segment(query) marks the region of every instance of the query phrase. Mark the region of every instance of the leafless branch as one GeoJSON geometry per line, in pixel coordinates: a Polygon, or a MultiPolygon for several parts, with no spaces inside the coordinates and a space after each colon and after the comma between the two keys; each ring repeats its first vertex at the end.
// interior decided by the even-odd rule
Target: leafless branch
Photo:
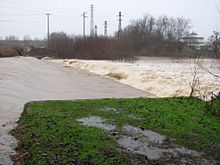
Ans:
{"type": "Polygon", "coordinates": [[[217,75],[212,72],[201,64],[199,64],[200,68],[201,68],[207,72],[211,75],[217,78],[220,78],[220,76],[217,75]]]}
{"type": "Polygon", "coordinates": [[[217,5],[216,0],[215,2],[215,6],[219,15],[220,15],[220,11],[217,5]]]}

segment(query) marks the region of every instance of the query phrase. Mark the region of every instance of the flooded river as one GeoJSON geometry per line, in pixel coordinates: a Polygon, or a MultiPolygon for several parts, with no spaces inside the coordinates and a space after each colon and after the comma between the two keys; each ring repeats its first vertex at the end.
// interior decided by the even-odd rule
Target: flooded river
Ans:
{"type": "MultiPolygon", "coordinates": [[[[13,149],[16,144],[16,140],[7,133],[15,127],[18,120],[23,110],[24,104],[30,101],[45,100],[85,99],[98,98],[109,98],[113,97],[118,98],[124,97],[128,98],[133,97],[151,97],[184,96],[188,96],[190,92],[190,85],[191,85],[195,69],[193,60],[188,59],[176,61],[176,59],[162,58],[140,58],[134,63],[124,63],[105,61],[68,60],[46,60],[42,61],[29,57],[15,57],[11,58],[4,58],[0,59],[0,164],[12,164],[9,155],[16,154],[13,149]],[[113,81],[108,79],[116,80],[113,81]]],[[[196,68],[196,75],[199,79],[199,87],[202,94],[207,95],[214,91],[220,91],[220,84],[219,79],[212,76],[205,70],[201,68],[196,68]]],[[[214,74],[219,75],[219,65],[212,60],[202,60],[202,65],[211,70],[214,74]]],[[[121,144],[124,145],[122,138],[121,144]]]]}
{"type": "Polygon", "coordinates": [[[78,60],[74,59],[70,60],[51,60],[51,61],[67,67],[71,67],[100,75],[108,78],[113,79],[121,83],[131,86],[135,88],[140,89],[153,94],[159,97],[185,96],[189,96],[191,89],[192,80],[194,75],[198,78],[198,82],[196,88],[200,91],[196,93],[196,96],[209,96],[212,92],[216,92],[220,91],[220,78],[216,78],[207,72],[210,71],[216,75],[220,77],[220,61],[212,59],[200,59],[199,65],[195,65],[195,61],[192,59],[180,59],[180,60],[168,58],[144,57],[139,57],[135,63],[126,63],[107,61],[83,60],[78,60]]]}

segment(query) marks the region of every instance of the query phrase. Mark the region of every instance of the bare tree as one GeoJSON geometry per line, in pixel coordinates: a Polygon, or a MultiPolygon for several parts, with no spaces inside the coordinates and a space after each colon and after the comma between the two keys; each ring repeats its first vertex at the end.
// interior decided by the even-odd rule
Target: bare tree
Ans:
{"type": "MultiPolygon", "coordinates": [[[[208,105],[214,106],[213,101],[215,100],[220,106],[220,92],[216,91],[210,91],[211,95],[212,96],[203,95],[201,94],[200,87],[200,80],[198,74],[199,72],[197,71],[201,70],[204,71],[214,77],[216,81],[220,86],[220,75],[219,73],[220,69],[220,63],[219,59],[220,49],[220,33],[218,32],[213,32],[213,34],[210,38],[212,45],[214,57],[212,65],[208,67],[209,66],[204,65],[202,61],[203,61],[202,51],[196,51],[196,53],[194,57],[194,61],[192,70],[193,72],[193,77],[191,85],[191,89],[190,96],[191,97],[195,96],[199,94],[200,97],[206,100],[207,98],[211,98],[211,100],[212,104],[208,105]],[[213,66],[215,70],[210,69],[212,68],[213,66]],[[217,72],[216,71],[217,68],[219,71],[217,72]],[[214,63],[214,67],[213,65],[214,63]]],[[[214,113],[216,113],[216,109],[211,108],[213,107],[207,107],[212,111],[213,109],[214,113]]],[[[217,109],[218,113],[220,113],[220,109],[217,109]]]]}
{"type": "Polygon", "coordinates": [[[176,29],[177,27],[176,32],[176,38],[177,42],[180,42],[180,39],[184,37],[182,36],[185,36],[188,32],[191,27],[190,26],[190,20],[188,19],[186,19],[182,17],[180,19],[180,17],[176,19],[176,29]]]}
{"type": "Polygon", "coordinates": [[[180,43],[181,38],[183,38],[185,34],[189,33],[190,26],[190,22],[189,19],[186,19],[182,17],[180,18],[169,18],[166,16],[162,16],[158,18],[154,18],[156,17],[149,15],[145,15],[142,19],[133,20],[123,31],[123,36],[130,38],[134,41],[134,47],[136,51],[144,52],[148,54],[152,54],[156,55],[158,54],[162,55],[163,54],[167,54],[171,55],[171,52],[177,53],[178,51],[181,52],[183,45],[181,41],[180,43]]]}
{"type": "Polygon", "coordinates": [[[192,74],[193,76],[192,81],[190,85],[191,88],[190,95],[189,94],[190,98],[197,96],[200,96],[198,97],[203,98],[202,94],[201,93],[200,85],[199,72],[201,64],[202,63],[200,63],[202,59],[201,58],[201,54],[197,52],[196,53],[193,59],[192,60],[191,66],[192,74]]]}
{"type": "Polygon", "coordinates": [[[211,41],[214,52],[216,58],[219,59],[220,49],[219,51],[220,47],[220,33],[216,31],[214,31],[212,36],[210,37],[210,41],[211,41]]]}

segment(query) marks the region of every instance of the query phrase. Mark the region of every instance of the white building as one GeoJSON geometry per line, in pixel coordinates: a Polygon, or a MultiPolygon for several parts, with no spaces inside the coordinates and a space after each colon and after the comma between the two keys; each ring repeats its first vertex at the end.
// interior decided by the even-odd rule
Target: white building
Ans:
{"type": "Polygon", "coordinates": [[[196,49],[200,49],[201,46],[204,45],[204,38],[202,37],[198,37],[198,34],[193,32],[194,33],[191,33],[188,35],[182,38],[182,41],[188,45],[188,46],[198,48],[196,49]]]}

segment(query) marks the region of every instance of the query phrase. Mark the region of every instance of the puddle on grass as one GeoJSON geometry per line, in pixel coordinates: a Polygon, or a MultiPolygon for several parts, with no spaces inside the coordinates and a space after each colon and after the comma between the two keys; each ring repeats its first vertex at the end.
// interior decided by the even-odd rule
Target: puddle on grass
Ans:
{"type": "Polygon", "coordinates": [[[103,111],[107,112],[112,111],[117,113],[124,110],[123,108],[119,108],[107,107],[101,107],[100,110],[103,111]]]}
{"type": "Polygon", "coordinates": [[[166,156],[167,158],[168,154],[171,158],[172,156],[176,157],[180,155],[190,155],[194,157],[199,157],[199,154],[195,151],[184,148],[169,148],[167,149],[161,148],[158,146],[153,145],[153,142],[151,141],[144,141],[146,140],[145,138],[141,138],[139,139],[135,137],[122,136],[118,141],[119,145],[123,148],[127,150],[129,152],[136,153],[147,157],[148,160],[157,160],[166,156]]]}
{"type": "Polygon", "coordinates": [[[146,130],[143,128],[138,128],[133,126],[127,125],[123,126],[123,132],[114,132],[112,135],[112,131],[116,131],[116,126],[104,123],[105,119],[100,118],[102,117],[94,116],[90,116],[92,117],[83,118],[76,120],[78,121],[83,125],[99,128],[104,130],[108,132],[110,136],[115,138],[117,141],[120,147],[128,152],[133,153],[144,156],[149,160],[155,161],[156,160],[168,159],[173,162],[174,160],[179,162],[179,164],[192,163],[196,161],[196,163],[201,164],[215,164],[215,161],[202,158],[202,154],[192,150],[182,147],[174,147],[172,148],[165,143],[166,139],[167,140],[165,136],[158,133],[150,130],[146,130]]]}
{"type": "Polygon", "coordinates": [[[118,139],[118,141],[119,145],[123,148],[127,150],[129,152],[136,153],[142,155],[147,156],[147,158],[151,160],[155,160],[159,159],[162,155],[162,151],[156,148],[150,147],[149,147],[147,142],[141,141],[135,138],[126,136],[123,136],[118,139]]]}
{"type": "Polygon", "coordinates": [[[105,112],[112,111],[116,112],[118,110],[116,108],[108,107],[101,107],[100,110],[103,111],[107,111],[105,112]]]}
{"type": "Polygon", "coordinates": [[[154,132],[150,130],[144,130],[143,128],[139,128],[127,125],[123,127],[125,128],[123,129],[125,129],[127,133],[129,133],[130,136],[141,136],[141,140],[142,139],[147,142],[159,143],[159,144],[163,143],[163,140],[165,140],[165,136],[162,135],[158,133],[154,132]]]}
{"type": "Polygon", "coordinates": [[[163,157],[168,155],[173,156],[186,155],[190,155],[195,157],[199,157],[199,153],[195,151],[182,147],[177,147],[171,148],[164,143],[164,140],[166,140],[165,136],[158,133],[150,130],[146,130],[143,128],[138,128],[133,126],[127,125],[123,127],[127,134],[126,136],[124,135],[118,139],[118,142],[120,146],[128,151],[142,155],[146,156],[149,160],[157,160],[163,157]]]}
{"type": "Polygon", "coordinates": [[[100,117],[94,116],[91,117],[78,119],[77,121],[79,121],[82,125],[96,127],[96,128],[100,128],[106,131],[111,131],[115,129],[116,127],[112,125],[109,124],[105,124],[104,122],[105,120],[100,117]]]}

